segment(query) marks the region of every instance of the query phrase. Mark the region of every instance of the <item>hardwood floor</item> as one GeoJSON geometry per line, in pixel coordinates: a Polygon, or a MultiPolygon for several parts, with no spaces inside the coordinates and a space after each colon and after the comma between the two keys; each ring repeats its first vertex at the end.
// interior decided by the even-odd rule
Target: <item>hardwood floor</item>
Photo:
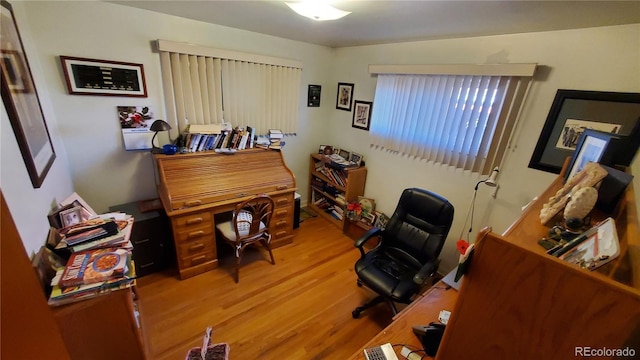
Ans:
{"type": "Polygon", "coordinates": [[[353,266],[359,255],[351,240],[324,219],[316,217],[304,221],[297,230],[293,244],[273,250],[277,265],[271,265],[267,252],[257,248],[247,248],[240,270],[240,281],[237,285],[233,279],[234,261],[231,249],[225,246],[218,248],[222,253],[220,265],[217,269],[186,280],[178,280],[176,269],[147,276],[138,281],[139,301],[144,336],[149,358],[154,360],[183,359],[190,348],[200,346],[206,327],[213,326],[213,343],[225,342],[230,345],[229,359],[234,360],[267,359],[343,359],[349,357],[391,321],[391,311],[383,304],[364,312],[359,319],[352,319],[351,311],[374,296],[370,290],[357,287],[353,266]]]}

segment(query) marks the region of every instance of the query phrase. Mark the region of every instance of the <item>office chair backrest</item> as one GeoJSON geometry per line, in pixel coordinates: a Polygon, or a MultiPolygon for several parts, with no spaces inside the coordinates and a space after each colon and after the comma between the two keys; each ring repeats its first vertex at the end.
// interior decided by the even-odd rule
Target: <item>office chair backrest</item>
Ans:
{"type": "Polygon", "coordinates": [[[415,188],[410,188],[403,191],[397,206],[385,229],[383,245],[388,248],[384,252],[393,257],[411,263],[418,268],[423,264],[438,257],[441,251],[453,221],[454,209],[452,204],[441,196],[426,190],[415,188]]]}

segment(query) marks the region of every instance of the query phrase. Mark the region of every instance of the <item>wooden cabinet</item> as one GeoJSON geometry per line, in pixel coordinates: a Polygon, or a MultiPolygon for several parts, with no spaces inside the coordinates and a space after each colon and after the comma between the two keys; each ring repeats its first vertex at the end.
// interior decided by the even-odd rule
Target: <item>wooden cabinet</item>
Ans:
{"type": "Polygon", "coordinates": [[[94,298],[71,304],[52,308],[52,313],[72,359],[85,359],[100,360],[104,359],[135,360],[145,359],[142,333],[133,288],[119,290],[94,298]]]}
{"type": "Polygon", "coordinates": [[[236,205],[254,195],[264,193],[272,197],[275,203],[275,212],[270,225],[270,232],[272,236],[272,249],[291,243],[293,239],[293,229],[295,178],[284,162],[281,152],[261,149],[240,150],[232,156],[210,152],[175,155],[156,155],[160,181],[158,191],[165,210],[170,219],[175,245],[180,278],[184,279],[207,271],[217,267],[216,235],[215,228],[216,218],[234,210],[236,205]]]}
{"type": "Polygon", "coordinates": [[[311,154],[309,180],[310,178],[308,204],[309,208],[313,210],[321,216],[327,219],[336,226],[345,231],[347,225],[346,218],[336,218],[331,212],[332,207],[339,207],[344,212],[348,202],[355,201],[364,194],[367,171],[366,167],[350,168],[345,169],[333,164],[325,159],[324,155],[316,154],[311,154]]]}

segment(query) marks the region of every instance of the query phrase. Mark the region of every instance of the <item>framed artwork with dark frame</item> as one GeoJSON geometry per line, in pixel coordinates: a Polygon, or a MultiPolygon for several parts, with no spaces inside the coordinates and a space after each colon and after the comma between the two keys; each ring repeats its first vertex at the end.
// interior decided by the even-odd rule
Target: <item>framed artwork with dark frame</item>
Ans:
{"type": "Polygon", "coordinates": [[[0,63],[1,75],[1,96],[31,181],[34,188],[40,188],[56,157],[39,99],[16,23],[11,4],[3,0],[0,9],[1,22],[0,53],[3,59],[0,63]]]}
{"type": "Polygon", "coordinates": [[[60,56],[61,61],[69,94],[78,95],[96,95],[117,96],[140,97],[147,97],[144,69],[142,64],[105,60],[90,59],[65,56],[60,56]]]}
{"type": "Polygon", "coordinates": [[[307,106],[310,107],[319,107],[320,105],[321,91],[321,85],[308,85],[308,99],[307,106]]]}
{"type": "Polygon", "coordinates": [[[637,127],[640,120],[640,93],[627,93],[569,90],[557,90],[557,92],[535,148],[529,163],[529,167],[536,169],[559,174],[566,158],[571,156],[574,152],[581,134],[587,129],[597,130],[625,136],[631,135],[637,127]]]}
{"type": "MultiPolygon", "coordinates": [[[[583,132],[578,141],[576,149],[572,157],[565,175],[565,180],[569,179],[583,169],[588,162],[600,162],[605,154],[610,143],[620,138],[617,134],[609,133],[588,129],[583,132]]],[[[608,163],[604,165],[612,165],[608,163]]]]}
{"type": "Polygon", "coordinates": [[[355,100],[353,116],[352,127],[357,128],[368,131],[370,126],[372,102],[355,100]]]}
{"type": "Polygon", "coordinates": [[[354,84],[350,83],[338,83],[337,96],[336,105],[336,109],[348,111],[352,111],[352,101],[354,88],[354,84]]]}

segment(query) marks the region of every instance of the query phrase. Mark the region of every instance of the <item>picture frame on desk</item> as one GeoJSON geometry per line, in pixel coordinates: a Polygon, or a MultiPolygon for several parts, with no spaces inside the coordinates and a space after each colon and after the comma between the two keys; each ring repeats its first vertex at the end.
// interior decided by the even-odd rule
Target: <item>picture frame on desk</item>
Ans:
{"type": "Polygon", "coordinates": [[[603,159],[609,145],[613,141],[620,138],[616,134],[586,129],[581,135],[575,151],[573,155],[566,173],[565,181],[581,171],[588,162],[593,162],[598,163],[602,160],[611,160],[609,159],[603,159]]]}

